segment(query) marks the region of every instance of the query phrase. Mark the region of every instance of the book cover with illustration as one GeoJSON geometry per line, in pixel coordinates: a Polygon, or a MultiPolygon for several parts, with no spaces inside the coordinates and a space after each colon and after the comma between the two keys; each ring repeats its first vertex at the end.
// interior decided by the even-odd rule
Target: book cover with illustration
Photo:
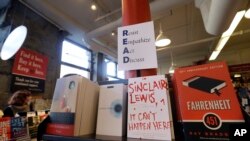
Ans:
{"type": "Polygon", "coordinates": [[[99,86],[93,82],[81,76],[77,75],[74,75],[62,78],[57,80],[54,92],[50,113],[49,117],[51,122],[49,123],[45,133],[52,134],[68,136],[75,136],[94,133],[95,129],[97,110],[99,90],[99,86]]]}
{"type": "Polygon", "coordinates": [[[0,141],[4,141],[17,140],[15,141],[22,140],[30,140],[30,138],[28,128],[27,121],[26,117],[12,117],[14,118],[7,117],[3,117],[5,118],[0,118],[0,141]]]}
{"type": "Polygon", "coordinates": [[[185,80],[183,80],[183,85],[199,90],[210,93],[215,93],[219,95],[219,93],[220,95],[219,90],[222,88],[226,86],[226,85],[225,81],[212,78],[210,78],[202,76],[196,76],[189,78],[185,80]]]}
{"type": "Polygon", "coordinates": [[[229,140],[230,134],[230,125],[244,123],[244,119],[240,108],[238,100],[231,81],[227,66],[225,62],[216,62],[207,64],[195,66],[180,68],[176,69],[173,77],[173,81],[175,93],[175,99],[177,106],[177,113],[178,121],[182,122],[185,140],[208,140],[212,139],[217,140],[229,140]]]}
{"type": "Polygon", "coordinates": [[[127,137],[132,138],[162,140],[172,140],[173,138],[172,117],[169,98],[169,94],[168,83],[163,75],[157,75],[155,76],[151,76],[134,78],[130,78],[128,84],[128,106],[127,133],[127,137]]]}

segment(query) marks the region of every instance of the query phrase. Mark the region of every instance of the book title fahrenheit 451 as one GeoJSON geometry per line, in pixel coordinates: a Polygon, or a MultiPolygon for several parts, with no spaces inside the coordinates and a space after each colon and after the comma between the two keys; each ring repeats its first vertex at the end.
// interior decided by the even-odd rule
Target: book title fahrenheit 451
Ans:
{"type": "Polygon", "coordinates": [[[228,140],[230,135],[229,129],[231,124],[239,124],[244,122],[243,116],[231,81],[227,66],[225,62],[216,62],[203,65],[182,68],[176,69],[175,73],[173,77],[173,81],[175,94],[175,100],[177,104],[178,121],[182,122],[183,127],[184,131],[185,140],[190,140],[190,141],[207,139],[228,140]]]}

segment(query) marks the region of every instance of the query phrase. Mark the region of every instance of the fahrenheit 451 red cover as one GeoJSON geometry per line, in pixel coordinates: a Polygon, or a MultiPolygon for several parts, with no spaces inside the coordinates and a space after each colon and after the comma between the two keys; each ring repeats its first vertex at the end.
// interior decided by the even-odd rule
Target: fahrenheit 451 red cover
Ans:
{"type": "Polygon", "coordinates": [[[203,65],[181,68],[175,70],[174,78],[173,79],[175,87],[175,97],[177,105],[178,115],[178,120],[183,123],[184,133],[186,140],[192,140],[210,139],[212,138],[224,140],[229,138],[229,128],[231,124],[235,124],[244,122],[243,116],[231,81],[227,66],[225,62],[216,62],[203,65]]]}

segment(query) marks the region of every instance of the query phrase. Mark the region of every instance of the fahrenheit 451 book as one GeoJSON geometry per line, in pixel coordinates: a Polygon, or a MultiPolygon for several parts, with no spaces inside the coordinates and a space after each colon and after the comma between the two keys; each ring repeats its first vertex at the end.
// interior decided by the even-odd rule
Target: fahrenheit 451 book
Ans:
{"type": "Polygon", "coordinates": [[[231,81],[227,66],[225,62],[216,62],[207,64],[195,66],[179,68],[175,70],[173,77],[173,82],[175,94],[175,98],[177,110],[178,121],[180,121],[180,125],[183,125],[184,136],[186,141],[205,140],[229,140],[230,136],[230,129],[231,125],[240,124],[244,123],[244,119],[240,108],[238,100],[231,81]]]}

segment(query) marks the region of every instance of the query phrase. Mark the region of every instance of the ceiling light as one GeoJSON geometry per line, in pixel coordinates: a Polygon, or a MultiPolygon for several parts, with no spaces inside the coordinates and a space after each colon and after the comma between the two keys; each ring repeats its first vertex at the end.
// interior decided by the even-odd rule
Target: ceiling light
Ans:
{"type": "Polygon", "coordinates": [[[245,14],[245,18],[246,18],[250,19],[250,7],[246,12],[245,14]]]}
{"type": "Polygon", "coordinates": [[[97,8],[98,7],[94,4],[96,3],[92,3],[91,5],[91,9],[95,11],[97,8]]]}
{"type": "Polygon", "coordinates": [[[155,45],[159,47],[163,47],[169,45],[171,42],[171,40],[167,38],[167,37],[160,33],[157,37],[156,40],[155,45]]]}
{"type": "Polygon", "coordinates": [[[115,34],[115,32],[112,32],[111,35],[114,36],[115,34]]]}
{"type": "Polygon", "coordinates": [[[219,54],[221,50],[222,50],[232,34],[243,17],[245,13],[245,10],[237,12],[231,24],[230,23],[230,27],[224,32],[223,33],[215,49],[211,55],[209,59],[211,62],[211,60],[215,60],[219,54]]]}
{"type": "Polygon", "coordinates": [[[241,74],[234,74],[234,77],[237,78],[241,77],[241,74]]]}
{"type": "Polygon", "coordinates": [[[220,50],[216,51],[213,51],[209,59],[211,62],[211,60],[215,60],[216,59],[220,52],[220,50]]]}
{"type": "Polygon", "coordinates": [[[231,36],[231,35],[234,31],[237,26],[243,17],[246,11],[244,10],[237,12],[231,24],[230,25],[230,26],[227,31],[225,31],[222,35],[223,37],[230,36],[231,36]]]}
{"type": "Polygon", "coordinates": [[[173,74],[176,68],[174,64],[173,63],[169,69],[169,73],[172,74],[173,74]]]}
{"type": "Polygon", "coordinates": [[[172,41],[168,38],[167,38],[166,34],[165,36],[162,30],[161,23],[160,25],[160,29],[159,34],[156,39],[155,45],[158,47],[163,47],[169,45],[171,42],[172,41]]]}
{"type": "Polygon", "coordinates": [[[20,26],[19,26],[12,31],[8,36],[4,42],[2,47],[1,50],[1,54],[0,52],[1,56],[0,54],[2,60],[8,60],[10,58],[19,50],[23,43],[27,35],[27,30],[26,26],[22,25],[20,26]]]}
{"type": "Polygon", "coordinates": [[[176,68],[176,65],[174,64],[172,52],[172,46],[170,50],[171,61],[171,65],[169,69],[169,73],[172,74],[173,74],[176,68]]]}

